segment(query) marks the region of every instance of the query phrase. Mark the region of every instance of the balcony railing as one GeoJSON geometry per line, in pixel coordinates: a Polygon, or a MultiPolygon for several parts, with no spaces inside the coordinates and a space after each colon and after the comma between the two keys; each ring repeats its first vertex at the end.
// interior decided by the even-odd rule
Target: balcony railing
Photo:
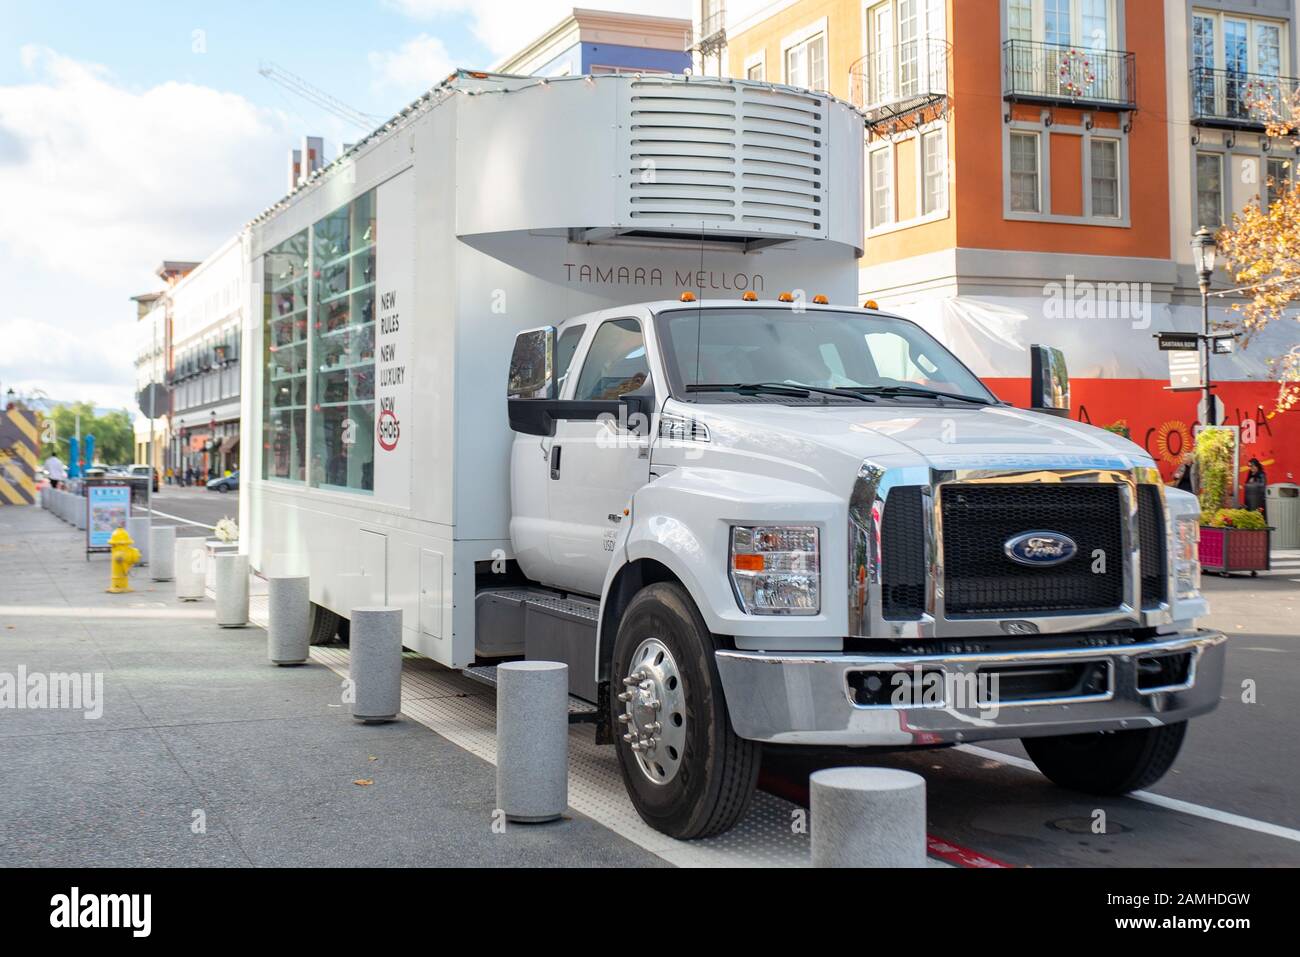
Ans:
{"type": "Polygon", "coordinates": [[[1135,89],[1135,55],[1131,52],[1085,48],[1012,39],[1004,43],[1004,97],[1007,101],[1088,107],[1099,109],[1131,110],[1136,108],[1135,89]]]}
{"type": "Polygon", "coordinates": [[[881,123],[920,110],[947,99],[949,87],[950,44],[943,40],[923,38],[874,51],[856,61],[850,68],[850,93],[852,101],[866,116],[869,124],[881,123]]]}
{"type": "Polygon", "coordinates": [[[1191,122],[1196,125],[1235,129],[1263,130],[1272,118],[1289,119],[1300,81],[1292,77],[1252,74],[1236,71],[1197,67],[1190,70],[1191,122]]]}

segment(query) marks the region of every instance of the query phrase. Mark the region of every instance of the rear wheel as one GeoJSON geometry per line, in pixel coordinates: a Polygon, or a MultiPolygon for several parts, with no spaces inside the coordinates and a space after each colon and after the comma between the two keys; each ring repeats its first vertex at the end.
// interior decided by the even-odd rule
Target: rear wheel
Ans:
{"type": "Polygon", "coordinates": [[[1117,795],[1144,788],[1158,781],[1172,766],[1181,748],[1187,728],[1186,721],[1164,726],[1124,731],[1045,737],[1024,738],[1022,743],[1034,763],[1045,776],[1062,787],[1098,795],[1117,795]]]}
{"type": "Polygon", "coordinates": [[[311,608],[310,639],[311,645],[323,645],[334,641],[340,630],[340,625],[343,620],[338,614],[312,602],[311,608]]]}
{"type": "Polygon", "coordinates": [[[640,816],[655,829],[680,840],[705,837],[728,830],[746,813],[759,771],[760,745],[737,737],[731,725],[714,657],[718,645],[684,588],[675,583],[655,583],[637,593],[624,614],[615,641],[612,665],[611,726],[616,729],[616,748],[626,788],[640,816]]]}

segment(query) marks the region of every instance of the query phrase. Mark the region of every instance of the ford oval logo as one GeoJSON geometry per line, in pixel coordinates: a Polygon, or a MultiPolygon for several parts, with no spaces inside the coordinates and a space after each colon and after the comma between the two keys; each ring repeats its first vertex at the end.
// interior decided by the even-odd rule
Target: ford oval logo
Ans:
{"type": "Polygon", "coordinates": [[[1010,538],[1004,544],[1004,551],[1008,558],[1019,564],[1032,567],[1046,567],[1060,564],[1072,558],[1077,553],[1077,544],[1069,537],[1060,533],[1048,531],[1031,531],[1010,538]]]}

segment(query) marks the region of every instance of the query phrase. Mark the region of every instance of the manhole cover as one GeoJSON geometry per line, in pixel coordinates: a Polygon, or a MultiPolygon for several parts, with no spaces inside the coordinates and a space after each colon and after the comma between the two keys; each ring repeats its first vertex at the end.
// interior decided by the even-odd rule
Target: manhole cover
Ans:
{"type": "Polygon", "coordinates": [[[1114,820],[1108,816],[1098,819],[1091,816],[1084,817],[1070,817],[1047,821],[1047,826],[1052,829],[1071,834],[1110,834],[1125,833],[1131,831],[1130,827],[1114,820]]]}

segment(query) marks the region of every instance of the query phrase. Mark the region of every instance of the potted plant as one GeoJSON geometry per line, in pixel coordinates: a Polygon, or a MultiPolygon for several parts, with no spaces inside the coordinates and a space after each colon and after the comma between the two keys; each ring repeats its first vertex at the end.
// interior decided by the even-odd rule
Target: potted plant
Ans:
{"type": "Polygon", "coordinates": [[[1224,576],[1236,571],[1249,571],[1253,577],[1261,570],[1270,570],[1270,529],[1260,512],[1239,508],[1219,508],[1212,513],[1202,512],[1199,549],[1199,559],[1203,570],[1217,573],[1224,576]]]}

